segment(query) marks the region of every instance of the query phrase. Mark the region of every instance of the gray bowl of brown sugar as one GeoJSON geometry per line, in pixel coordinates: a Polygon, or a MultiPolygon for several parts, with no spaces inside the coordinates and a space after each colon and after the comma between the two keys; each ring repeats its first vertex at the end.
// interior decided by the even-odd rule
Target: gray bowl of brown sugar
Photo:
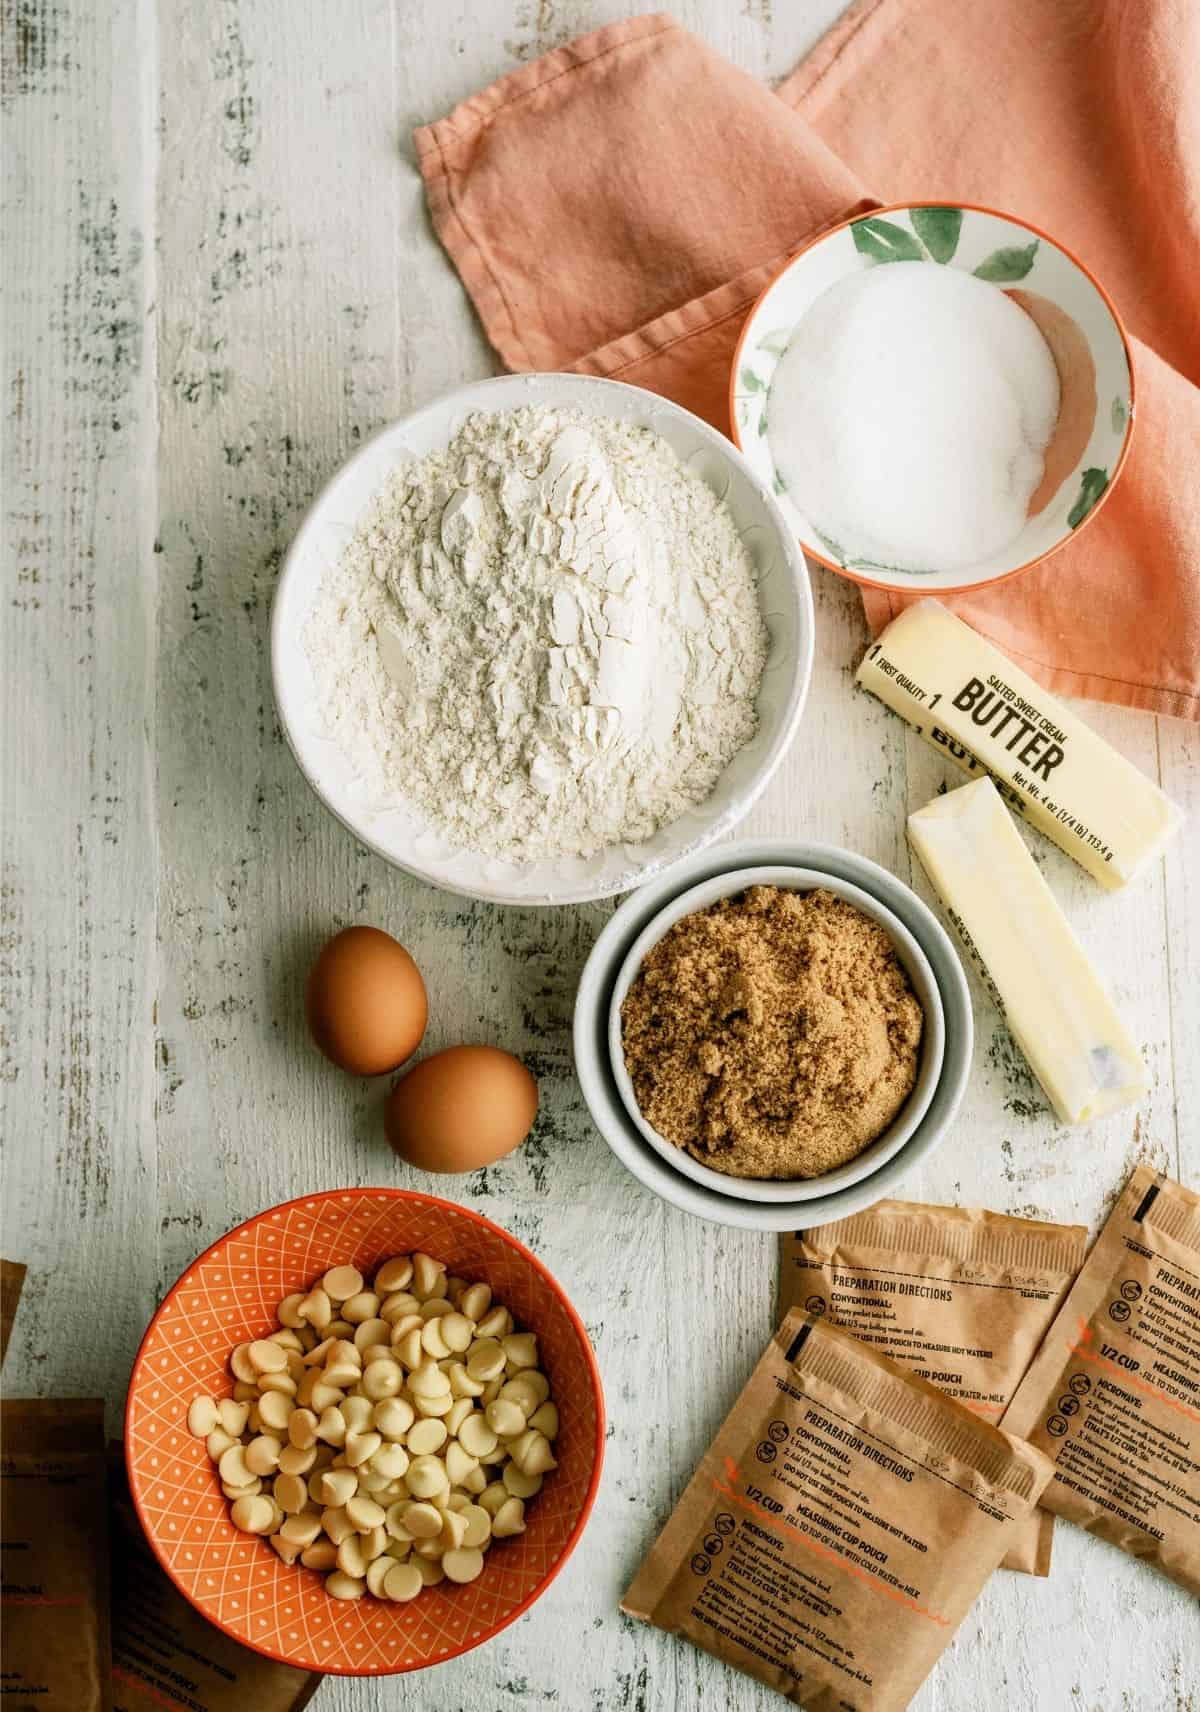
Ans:
{"type": "Polygon", "coordinates": [[[971,1050],[971,1012],[961,965],[941,925],[908,887],[868,859],[829,847],[770,841],[710,852],[705,863],[687,864],[627,901],[596,944],[580,987],[575,1024],[576,1063],[592,1116],[614,1150],[639,1179],[675,1205],[719,1222],[781,1229],[838,1218],[889,1193],[945,1132],[965,1085],[971,1050]]]}

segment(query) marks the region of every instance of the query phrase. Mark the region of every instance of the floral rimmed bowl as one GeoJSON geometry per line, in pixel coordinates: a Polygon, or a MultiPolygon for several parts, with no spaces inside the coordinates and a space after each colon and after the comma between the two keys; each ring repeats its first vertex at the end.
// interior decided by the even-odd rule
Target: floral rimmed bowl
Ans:
{"type": "Polygon", "coordinates": [[[1112,300],[1083,264],[1049,235],[1019,219],[980,207],[933,202],[887,206],[831,229],[790,260],[754,306],[736,350],[730,385],[730,415],[734,439],[757,474],[771,487],[806,554],[858,583],[908,593],[957,593],[985,586],[1027,570],[1068,541],[1091,518],[1111,491],[1126,459],[1133,422],[1134,377],[1127,338],[1112,300]],[[999,285],[1032,317],[1048,343],[1059,375],[1061,394],[1058,422],[1046,451],[1043,480],[1032,498],[1024,528],[1007,547],[964,569],[924,571],[853,556],[817,529],[789,492],[777,468],[768,435],[768,403],[775,372],[797,326],[823,291],[847,276],[898,261],[957,268],[999,285]]]}

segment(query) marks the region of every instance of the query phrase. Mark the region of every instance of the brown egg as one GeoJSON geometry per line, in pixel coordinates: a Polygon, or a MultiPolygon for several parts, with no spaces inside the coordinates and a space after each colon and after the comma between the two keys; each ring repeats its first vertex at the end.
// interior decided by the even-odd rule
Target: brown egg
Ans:
{"type": "Polygon", "coordinates": [[[306,1018],[315,1043],[332,1062],[354,1075],[382,1075],[398,1067],[417,1049],[425,1031],[428,1010],[426,991],[420,972],[408,952],[388,934],[370,926],[357,926],[341,931],[322,948],[310,972],[306,990],[306,1018]]]}
{"type": "Polygon", "coordinates": [[[515,1149],[526,1137],[534,1121],[538,1106],[537,1083],[523,1064],[508,1054],[490,1046],[462,1045],[438,1052],[414,1067],[402,1079],[389,1097],[385,1117],[386,1136],[394,1151],[410,1165],[431,1172],[463,1174],[495,1161],[515,1149]]]}

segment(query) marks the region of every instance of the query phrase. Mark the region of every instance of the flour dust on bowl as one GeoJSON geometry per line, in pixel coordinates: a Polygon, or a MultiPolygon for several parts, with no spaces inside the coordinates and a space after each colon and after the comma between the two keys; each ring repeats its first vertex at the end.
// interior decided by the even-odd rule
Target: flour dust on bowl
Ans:
{"type": "Polygon", "coordinates": [[[907,592],[946,593],[982,587],[1028,568],[1060,547],[1093,515],[1123,468],[1133,421],[1133,376],[1129,348],[1114,306],[1086,268],[1048,235],[1012,217],[974,206],[929,203],[887,207],[826,232],[790,261],[754,307],[734,358],[730,404],[735,437],[760,475],[772,485],[799,542],[812,557],[860,583],[907,592]]]}
{"type": "MultiPolygon", "coordinates": [[[[970,1066],[973,1032],[969,993],[957,952],[936,917],[909,887],[868,858],[834,847],[788,840],[747,841],[703,851],[629,896],[618,908],[597,939],[580,979],[573,1019],[574,1063],[591,1117],[611,1149],[638,1181],[670,1204],[712,1222],[748,1229],[784,1231],[830,1223],[898,1192],[904,1179],[946,1138],[963,1095],[970,1066]],[[681,1170],[678,1148],[661,1141],[654,1146],[630,1110],[629,1095],[619,1087],[612,1021],[618,977],[638,941],[685,894],[712,881],[720,893],[739,889],[738,876],[758,870],[792,871],[805,891],[814,884],[831,891],[841,882],[872,899],[915,942],[932,973],[943,1030],[941,1066],[928,1101],[910,1133],[887,1158],[873,1160],[870,1172],[850,1182],[835,1177],[804,1198],[774,1199],[771,1182],[735,1181],[719,1173],[681,1170]]],[[[918,1084],[913,1093],[923,1102],[926,1090],[918,1084]]]]}
{"type": "MultiPolygon", "coordinates": [[[[544,1593],[580,1538],[595,1499],[603,1457],[604,1411],[599,1374],[587,1334],[564,1292],[533,1254],[497,1225],[468,1209],[424,1194],[367,1188],[312,1195],[266,1210],[229,1233],[196,1259],[168,1294],[148,1328],[135,1363],[126,1406],[125,1445],[131,1490],[147,1539],[165,1571],[200,1613],[242,1644],[300,1669],[352,1675],[389,1675],[443,1662],[491,1639],[544,1593]],[[389,1505],[382,1524],[376,1514],[402,1461],[429,1492],[439,1449],[434,1418],[450,1425],[442,1462],[456,1464],[445,1506],[474,1524],[470,1445],[489,1455],[484,1414],[473,1414],[472,1438],[454,1413],[425,1414],[423,1381],[392,1394],[366,1376],[390,1368],[381,1333],[404,1323],[406,1292],[431,1300],[446,1285],[446,1315],[422,1317],[422,1326],[446,1325],[448,1339],[461,1318],[482,1327],[499,1304],[534,1342],[510,1350],[513,1365],[535,1356],[554,1404],[552,1473],[511,1483],[531,1496],[511,1533],[499,1525],[480,1565],[458,1537],[451,1544],[461,1555],[426,1568],[420,1588],[378,1589],[373,1566],[388,1556],[413,1567],[435,1563],[421,1551],[439,1547],[389,1505]],[[431,1257],[380,1306],[392,1319],[354,1319],[373,1304],[356,1296],[344,1309],[357,1326],[354,1344],[335,1339],[334,1358],[361,1353],[362,1386],[348,1372],[319,1417],[314,1396],[306,1433],[281,1439],[266,1431],[290,1372],[274,1372],[283,1345],[270,1339],[279,1320],[312,1332],[338,1291],[416,1256],[431,1257]],[[236,1409],[235,1384],[259,1368],[262,1434],[245,1451],[198,1437],[207,1409],[236,1409]],[[330,1497],[318,1517],[290,1513],[293,1464],[315,1459],[301,1479],[360,1483],[349,1508],[330,1497]],[[335,1459],[331,1417],[353,1406],[376,1421],[376,1429],[348,1427],[335,1459]],[[282,1477],[231,1481],[239,1459],[252,1471],[261,1452],[268,1461],[289,1458],[282,1477]],[[306,1521],[329,1528],[309,1566],[289,1548],[303,1540],[306,1521]],[[290,1509],[269,1543],[252,1511],[270,1503],[290,1509]],[[359,1589],[338,1587],[337,1572],[365,1582],[359,1589]],[[408,1457],[404,1437],[413,1430],[422,1436],[408,1457]]],[[[330,1352],[317,1343],[309,1371],[329,1378],[330,1352]]],[[[479,1338],[491,1365],[503,1342],[479,1338]]]]}
{"type": "MultiPolygon", "coordinates": [[[[870,1176],[904,1147],[930,1106],[942,1069],[946,1033],[942,999],[932,968],[916,937],[886,903],[837,874],[780,865],[731,870],[690,887],[657,912],[634,941],[616,974],[610,1001],[608,1045],[613,1074],[627,1111],[648,1143],[678,1171],[718,1193],[774,1205],[806,1201],[836,1193],[870,1176]],[[845,1158],[805,1176],[741,1175],[719,1161],[734,1150],[724,1134],[712,1147],[666,1138],[644,1114],[628,1063],[630,994],[651,957],[685,922],[701,929],[678,969],[666,972],[667,1003],[677,1014],[685,1002],[681,970],[696,984],[698,956],[712,948],[715,977],[703,995],[711,1014],[687,1020],[682,1056],[693,1063],[690,1115],[697,1131],[713,1128],[712,1104],[735,1071],[729,1060],[741,1039],[752,1080],[720,1101],[720,1122],[772,1139],[800,1131],[794,1155],[831,1142],[845,1158]],[[791,910],[789,951],[804,970],[804,986],[787,988],[779,978],[778,957],[758,971],[752,957],[738,958],[735,930],[718,949],[713,909],[754,897],[757,919],[764,920],[774,892],[824,907],[818,920],[803,921],[791,910]],[[834,961],[852,964],[851,992],[822,992],[834,961]],[[777,1076],[768,1058],[782,1050],[787,1062],[777,1076]],[[885,984],[894,1003],[875,1002],[885,984]],[[840,948],[832,935],[856,934],[840,948]],[[919,1038],[903,1025],[915,1015],[919,1038]],[[695,1029],[709,1037],[694,1045],[695,1029]]],[[[650,1014],[648,1036],[655,1049],[645,1067],[647,1084],[658,1085],[679,1066],[670,1063],[661,1018],[650,1014]]],[[[754,1148],[743,1144],[740,1152],[753,1158],[754,1148]]]]}
{"type": "Polygon", "coordinates": [[[730,830],[762,790],[795,731],[807,691],[813,647],[812,602],[803,558],[773,496],[727,439],[679,407],[639,389],[587,376],[507,376],[465,387],[379,434],[352,458],[313,505],[288,555],[272,614],[272,668],[280,719],[300,766],[323,801],[360,839],[393,863],[449,889],[498,901],[560,903],[621,892],[730,830]]]}

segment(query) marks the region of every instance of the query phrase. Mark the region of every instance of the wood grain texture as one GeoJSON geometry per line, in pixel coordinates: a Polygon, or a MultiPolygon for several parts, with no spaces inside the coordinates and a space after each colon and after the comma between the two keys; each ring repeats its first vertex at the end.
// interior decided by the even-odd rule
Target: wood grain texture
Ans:
{"type": "MultiPolygon", "coordinates": [[[[116,1427],[132,1354],[153,1304],[195,1253],[243,1215],[305,1189],[417,1180],[385,1150],[378,1086],[340,1078],[306,1046],[298,994],[307,960],[328,931],[361,919],[396,931],[428,975],[433,1010],[428,1046],[489,1038],[525,1055],[542,1083],[543,1117],[520,1153],[450,1188],[531,1242],[563,1280],[593,1332],[612,1412],[606,1483],[583,1546],[544,1601],[484,1651],[415,1679],[324,1685],[321,1712],[393,1708],[451,1712],[679,1712],[706,1704],[766,1712],[780,1701],[697,1652],[621,1618],[615,1603],[770,1331],[775,1282],[773,1239],[710,1228],[664,1207],[625,1175],[589,1124],[572,1072],[568,1028],[577,973],[611,905],[552,911],[503,909],[445,897],[385,867],[323,814],[294,769],[272,713],[267,656],[268,605],[283,552],[311,495],[373,427],[494,366],[458,282],[428,228],[409,135],[495,75],[627,10],[591,0],[354,0],[106,0],[4,0],[6,392],[1,1086],[5,1103],[4,1249],[32,1268],[6,1375],[12,1389],[104,1392],[116,1427]]],[[[1195,729],[1089,706],[1086,717],[1194,814],[1160,869],[1109,897],[1044,840],[1030,845],[1146,1050],[1155,1085],[1141,1108],[1076,1133],[1058,1125],[975,979],[978,1047],[969,1096],[951,1140],[910,1185],[912,1194],[1097,1224],[1133,1163],[1144,1158],[1200,1182],[1200,1068],[1194,996],[1200,964],[1200,764],[1195,729]]],[[[1164,1579],[1063,1525],[1050,1582],[997,1574],[916,1703],[919,1712],[1197,1712],[1200,1646],[1192,1605],[1164,1579]]],[[[953,779],[893,715],[851,687],[866,632],[852,588],[817,570],[818,654],[809,709],[788,760],[743,831],[846,843],[910,878],[903,816],[953,779]]],[[[685,0],[679,18],[757,76],[782,76],[839,11],[839,0],[685,0]]]]}

